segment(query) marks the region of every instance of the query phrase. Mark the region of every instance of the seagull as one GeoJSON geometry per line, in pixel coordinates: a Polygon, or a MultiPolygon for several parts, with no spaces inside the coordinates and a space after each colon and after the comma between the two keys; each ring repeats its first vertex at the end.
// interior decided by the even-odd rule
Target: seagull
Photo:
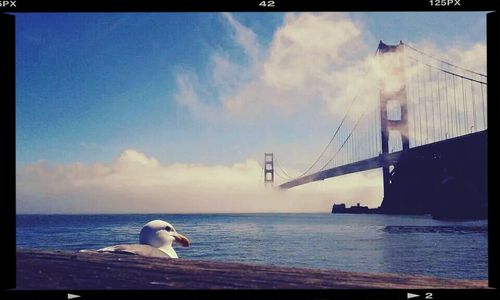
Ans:
{"type": "Polygon", "coordinates": [[[122,244],[98,249],[97,252],[102,253],[118,253],[129,254],[150,257],[179,258],[172,246],[173,242],[178,243],[184,247],[188,247],[190,243],[189,239],[176,231],[174,227],[169,223],[162,220],[153,220],[144,225],[140,232],[139,244],[122,244]]]}

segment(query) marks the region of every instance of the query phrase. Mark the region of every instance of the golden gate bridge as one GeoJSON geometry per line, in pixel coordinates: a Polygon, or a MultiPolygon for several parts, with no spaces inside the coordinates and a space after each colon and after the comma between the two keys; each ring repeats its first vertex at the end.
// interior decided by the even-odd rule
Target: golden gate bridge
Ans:
{"type": "MultiPolygon", "coordinates": [[[[420,50],[413,46],[402,42],[396,45],[388,45],[380,41],[376,53],[376,60],[385,61],[384,70],[388,75],[381,80],[378,98],[374,105],[363,104],[363,95],[357,95],[352,100],[327,144],[315,160],[302,173],[294,174],[282,167],[276,153],[266,153],[263,168],[265,184],[273,184],[275,175],[285,181],[277,187],[287,189],[313,182],[347,174],[379,168],[383,169],[384,202],[397,200],[389,200],[391,194],[397,189],[395,179],[399,169],[399,175],[404,173],[404,165],[418,169],[417,162],[427,165],[428,172],[422,170],[414,172],[413,177],[428,175],[432,165],[440,164],[440,170],[433,170],[446,178],[464,178],[463,173],[474,173],[474,178],[484,178],[484,187],[481,183],[475,184],[474,190],[486,198],[485,178],[486,170],[487,117],[487,75],[454,64],[420,50]],[[475,164],[484,168],[482,174],[480,169],[473,166],[475,164]]],[[[405,179],[405,188],[412,189],[409,179],[405,179]]]]}

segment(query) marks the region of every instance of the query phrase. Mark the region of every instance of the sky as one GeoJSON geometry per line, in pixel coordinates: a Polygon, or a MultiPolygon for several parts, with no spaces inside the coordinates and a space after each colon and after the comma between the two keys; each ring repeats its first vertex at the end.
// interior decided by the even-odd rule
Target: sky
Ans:
{"type": "Polygon", "coordinates": [[[291,174],[299,174],[311,164],[324,147],[346,109],[353,92],[369,84],[367,79],[357,79],[355,69],[375,53],[379,40],[392,44],[404,41],[474,69],[484,68],[486,14],[481,12],[465,13],[170,13],[16,14],[16,183],[18,213],[102,213],[143,212],[160,213],[250,212],[328,212],[334,202],[358,203],[378,207],[382,199],[382,183],[379,170],[349,175],[303,186],[284,192],[263,187],[261,166],[266,152],[274,152],[280,163],[291,174]]]}

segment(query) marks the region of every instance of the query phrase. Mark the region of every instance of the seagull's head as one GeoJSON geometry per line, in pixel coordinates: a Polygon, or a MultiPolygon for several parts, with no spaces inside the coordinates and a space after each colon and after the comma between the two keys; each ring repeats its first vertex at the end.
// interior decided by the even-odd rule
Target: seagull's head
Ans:
{"type": "Polygon", "coordinates": [[[173,226],[169,223],[162,220],[153,220],[144,225],[140,233],[140,243],[150,245],[157,248],[161,248],[167,246],[171,246],[175,242],[185,247],[188,247],[190,243],[189,239],[183,235],[177,232],[173,226]]]}

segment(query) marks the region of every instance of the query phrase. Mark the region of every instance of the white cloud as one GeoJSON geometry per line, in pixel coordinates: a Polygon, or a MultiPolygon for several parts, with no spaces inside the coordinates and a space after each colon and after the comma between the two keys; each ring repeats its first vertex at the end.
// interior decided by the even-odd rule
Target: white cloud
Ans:
{"type": "Polygon", "coordinates": [[[275,32],[267,60],[263,64],[263,78],[266,83],[275,88],[307,88],[307,84],[320,84],[331,75],[332,67],[345,64],[345,58],[358,51],[355,47],[361,33],[360,29],[346,17],[340,14],[319,14],[306,13],[302,14],[288,14],[285,18],[285,24],[275,32]]]}
{"type": "Polygon", "coordinates": [[[195,74],[184,72],[177,75],[177,80],[178,92],[175,96],[175,100],[180,106],[188,109],[192,113],[196,116],[200,118],[204,118],[207,120],[214,120],[216,113],[216,108],[211,105],[200,97],[199,91],[197,91],[198,82],[198,78],[195,74]]]}
{"type": "Polygon", "coordinates": [[[78,163],[64,165],[51,165],[45,162],[40,162],[23,167],[17,171],[16,188],[18,213],[115,213],[119,212],[138,213],[144,212],[155,213],[228,212],[328,212],[333,202],[345,201],[351,203],[365,199],[372,200],[372,205],[376,206],[380,200],[380,182],[377,176],[366,174],[349,175],[342,180],[314,184],[285,191],[263,187],[262,168],[257,162],[250,160],[229,166],[219,165],[212,166],[191,164],[182,164],[162,165],[156,159],[138,151],[129,149],[122,152],[118,158],[109,163],[89,165],[78,163]],[[363,184],[359,183],[362,178],[363,184]]]}
{"type": "Polygon", "coordinates": [[[283,25],[275,32],[269,49],[260,50],[266,55],[250,70],[257,70],[253,80],[241,83],[239,91],[220,99],[226,112],[238,117],[251,119],[270,111],[274,114],[294,116],[300,112],[315,107],[316,112],[324,111],[325,105],[333,101],[337,102],[336,111],[341,112],[343,103],[337,96],[340,85],[336,79],[343,70],[350,67],[353,59],[357,57],[364,57],[366,48],[361,42],[361,29],[344,14],[325,13],[321,14],[313,13],[303,13],[299,14],[287,14],[283,25]]]}
{"type": "MultiPolygon", "coordinates": [[[[234,32],[233,41],[243,49],[250,59],[250,63],[236,61],[220,51],[214,53],[212,60],[213,72],[209,82],[216,98],[211,102],[218,115],[218,119],[231,116],[240,121],[254,121],[264,119],[271,115],[275,118],[284,117],[299,118],[304,115],[304,111],[314,111],[318,118],[329,119],[334,124],[335,118],[341,118],[356,95],[360,98],[354,109],[353,119],[356,119],[360,112],[376,106],[379,100],[380,85],[383,80],[390,91],[401,86],[401,77],[392,72],[391,66],[395,61],[393,56],[387,55],[382,59],[374,56],[376,45],[368,44],[365,34],[368,30],[344,13],[289,13],[285,15],[283,24],[274,32],[270,45],[266,48],[259,44],[256,34],[249,28],[240,23],[230,13],[223,13],[223,18],[234,32]]],[[[425,41],[417,44],[420,49],[428,53],[440,53],[449,61],[462,66],[483,72],[485,68],[485,44],[469,46],[453,46],[447,49],[440,49],[425,41]]],[[[208,93],[203,93],[200,85],[194,81],[187,91],[187,99],[180,102],[195,102],[188,99],[204,97],[209,97],[208,93]]],[[[200,109],[197,105],[187,105],[196,115],[200,109]]],[[[181,90],[186,89],[185,85],[181,82],[181,90]]]]}
{"type": "Polygon", "coordinates": [[[234,39],[237,43],[241,47],[252,61],[255,62],[259,59],[261,48],[258,41],[256,34],[250,29],[246,27],[239,22],[229,13],[222,13],[222,15],[234,31],[234,39]]]}

